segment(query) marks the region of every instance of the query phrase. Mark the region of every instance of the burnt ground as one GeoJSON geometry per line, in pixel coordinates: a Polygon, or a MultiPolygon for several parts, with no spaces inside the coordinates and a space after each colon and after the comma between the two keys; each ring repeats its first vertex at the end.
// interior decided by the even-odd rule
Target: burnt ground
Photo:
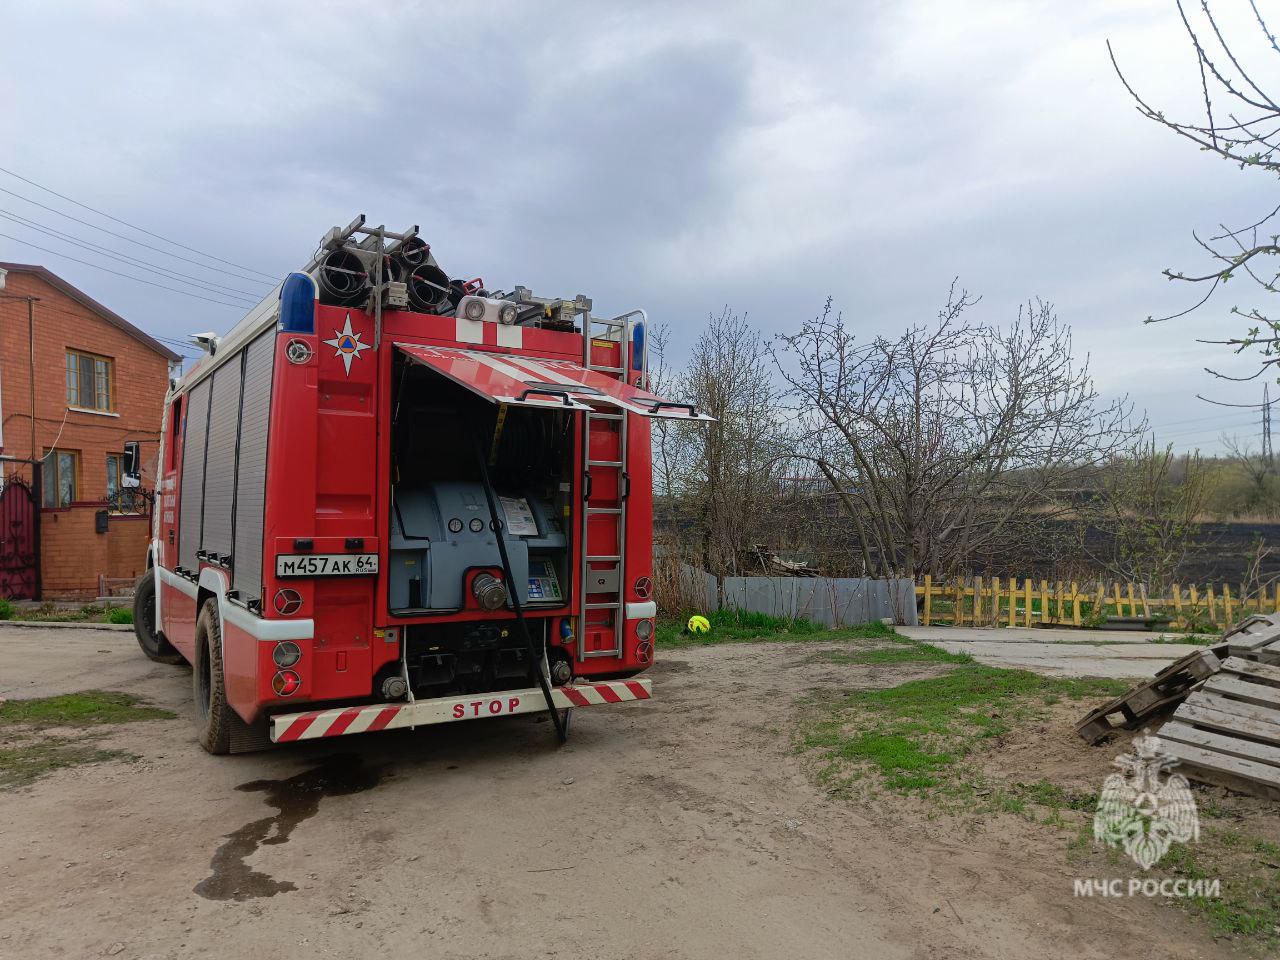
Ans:
{"type": "MultiPolygon", "coordinates": [[[[1030,517],[1036,528],[1030,548],[1021,542],[995,544],[987,557],[977,557],[968,572],[973,575],[1062,580],[1095,578],[1094,565],[1080,558],[1075,524],[1030,517]]],[[[1180,579],[1183,584],[1238,584],[1245,575],[1259,541],[1280,548],[1280,523],[1231,521],[1197,523],[1180,579]]],[[[795,559],[807,559],[824,572],[838,576],[860,576],[857,560],[861,554],[851,526],[838,515],[824,517],[820,550],[797,550],[795,559]]],[[[815,518],[803,513],[799,520],[784,513],[767,535],[777,538],[766,545],[779,550],[786,544],[808,543],[815,518]]],[[[657,532],[667,537],[696,542],[691,526],[657,505],[657,532]]],[[[1260,576],[1265,581],[1280,579],[1280,549],[1261,563],[1260,576]]],[[[1085,532],[1086,546],[1104,556],[1108,532],[1098,527],[1085,532]]]]}

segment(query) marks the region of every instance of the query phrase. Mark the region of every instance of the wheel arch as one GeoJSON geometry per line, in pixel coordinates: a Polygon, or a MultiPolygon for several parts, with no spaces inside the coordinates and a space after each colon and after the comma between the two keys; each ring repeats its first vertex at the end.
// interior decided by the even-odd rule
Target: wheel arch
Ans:
{"type": "Polygon", "coordinates": [[[154,609],[153,613],[155,629],[158,634],[163,636],[162,600],[163,586],[159,579],[155,569],[157,565],[156,560],[159,553],[159,542],[153,538],[148,544],[146,560],[146,571],[156,578],[154,593],[154,609]]]}
{"type": "Polygon", "coordinates": [[[211,567],[205,567],[200,574],[196,599],[196,616],[203,609],[205,602],[211,598],[215,600],[215,612],[218,617],[220,626],[225,624],[224,607],[227,588],[227,578],[225,572],[211,567]]]}

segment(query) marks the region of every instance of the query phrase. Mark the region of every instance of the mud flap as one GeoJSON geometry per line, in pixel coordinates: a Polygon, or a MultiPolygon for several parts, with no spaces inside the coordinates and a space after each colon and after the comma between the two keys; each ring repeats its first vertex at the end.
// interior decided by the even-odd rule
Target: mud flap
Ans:
{"type": "Polygon", "coordinates": [[[239,754],[259,752],[274,746],[270,737],[270,724],[267,716],[262,716],[254,724],[247,724],[232,709],[230,720],[229,754],[239,754]]]}

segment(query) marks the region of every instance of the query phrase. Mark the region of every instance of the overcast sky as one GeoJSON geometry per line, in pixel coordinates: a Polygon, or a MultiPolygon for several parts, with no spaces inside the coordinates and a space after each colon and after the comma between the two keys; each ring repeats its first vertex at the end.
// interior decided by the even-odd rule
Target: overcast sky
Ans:
{"type": "MultiPolygon", "coordinates": [[[[933,316],[953,276],[982,298],[981,318],[1006,323],[1029,296],[1053,300],[1107,394],[1130,393],[1168,440],[1213,449],[1222,430],[1257,437],[1256,414],[1208,407],[1194,393],[1246,402],[1259,400],[1261,386],[1229,387],[1201,372],[1207,361],[1236,372],[1252,368],[1193,341],[1234,329],[1225,298],[1186,319],[1150,328],[1142,318],[1188,305],[1192,293],[1161,278],[1160,268],[1201,266],[1189,230],[1245,220],[1276,201],[1263,176],[1243,174],[1137,115],[1107,62],[1108,37],[1137,87],[1171,113],[1193,113],[1199,92],[1195,60],[1171,0],[968,0],[964,2],[445,4],[403,2],[233,2],[195,14],[187,3],[9,1],[0,15],[0,166],[121,219],[276,277],[304,263],[324,230],[362,212],[394,229],[418,223],[446,271],[507,289],[519,282],[547,295],[589,294],[602,314],[643,306],[672,328],[678,356],[710,313],[730,304],[768,332],[788,331],[819,310],[827,294],[867,336],[933,316]]],[[[43,263],[156,336],[229,328],[243,312],[148,287],[0,236],[0,259],[43,263]]],[[[195,268],[62,218],[14,193],[157,246],[166,246],[0,173],[0,211],[186,273],[195,268]]],[[[0,218],[0,233],[172,286],[177,283],[0,218]]],[[[1258,46],[1245,0],[1218,0],[1222,19],[1251,51],[1258,46]]],[[[264,288],[223,274],[200,272],[210,281],[253,292],[264,288]]]]}

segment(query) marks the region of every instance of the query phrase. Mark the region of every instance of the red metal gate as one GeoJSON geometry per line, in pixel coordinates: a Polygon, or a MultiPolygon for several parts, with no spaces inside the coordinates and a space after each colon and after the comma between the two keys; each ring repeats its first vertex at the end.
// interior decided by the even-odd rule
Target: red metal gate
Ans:
{"type": "Polygon", "coordinates": [[[11,477],[6,480],[0,494],[0,597],[14,599],[36,599],[38,595],[37,508],[35,495],[30,485],[20,477],[11,477]]]}

